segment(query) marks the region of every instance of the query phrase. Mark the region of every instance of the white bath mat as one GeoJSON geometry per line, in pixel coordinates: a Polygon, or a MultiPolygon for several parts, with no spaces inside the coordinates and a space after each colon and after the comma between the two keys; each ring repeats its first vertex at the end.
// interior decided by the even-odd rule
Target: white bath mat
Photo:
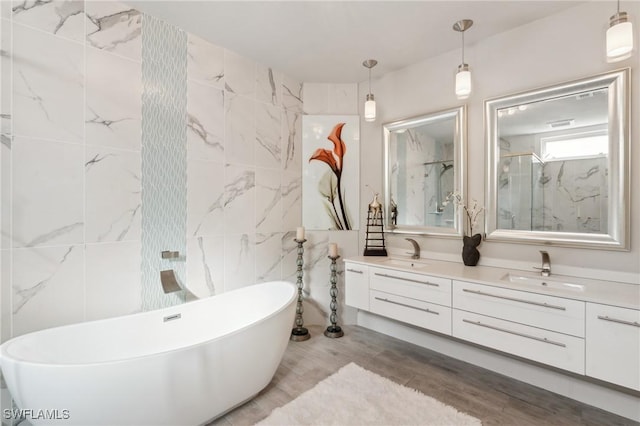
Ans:
{"type": "Polygon", "coordinates": [[[275,410],[265,419],[257,424],[261,426],[275,425],[279,426],[288,425],[455,425],[481,425],[480,420],[474,418],[417,391],[396,383],[362,368],[354,363],[350,363],[294,400],[275,410]]]}

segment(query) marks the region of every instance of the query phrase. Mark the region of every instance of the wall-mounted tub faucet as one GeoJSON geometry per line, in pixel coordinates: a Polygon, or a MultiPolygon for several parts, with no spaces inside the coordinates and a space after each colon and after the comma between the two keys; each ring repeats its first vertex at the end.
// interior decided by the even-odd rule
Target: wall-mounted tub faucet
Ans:
{"type": "Polygon", "coordinates": [[[408,241],[413,245],[414,251],[413,253],[408,252],[408,254],[412,254],[411,258],[414,259],[419,259],[420,257],[420,247],[416,241],[414,239],[410,238],[404,238],[408,241]]]}
{"type": "Polygon", "coordinates": [[[547,277],[551,275],[551,271],[550,258],[548,252],[544,251],[539,251],[542,256],[542,266],[540,267],[535,267],[535,269],[539,269],[541,271],[541,275],[545,277],[547,277]]]}

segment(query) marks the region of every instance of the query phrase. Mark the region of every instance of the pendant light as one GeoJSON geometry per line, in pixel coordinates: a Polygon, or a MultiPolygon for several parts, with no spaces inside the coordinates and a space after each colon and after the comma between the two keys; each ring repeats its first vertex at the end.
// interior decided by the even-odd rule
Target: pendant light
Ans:
{"type": "Polygon", "coordinates": [[[632,24],[628,19],[627,12],[620,12],[619,0],[617,2],[617,12],[610,19],[609,27],[606,33],[606,42],[607,62],[617,62],[628,58],[631,56],[633,48],[633,31],[632,24]]]}
{"type": "Polygon", "coordinates": [[[458,70],[456,74],[455,85],[455,92],[458,99],[464,99],[468,98],[471,92],[471,75],[468,64],[464,63],[464,32],[473,25],[473,21],[469,19],[464,19],[457,22],[452,26],[454,30],[462,34],[462,63],[458,66],[458,70]]]}
{"type": "Polygon", "coordinates": [[[363,66],[369,69],[369,91],[366,97],[366,101],[364,107],[364,117],[365,121],[370,122],[375,121],[376,117],[376,104],[374,98],[374,96],[371,92],[371,68],[377,65],[377,60],[373,59],[368,59],[363,62],[363,66]]]}

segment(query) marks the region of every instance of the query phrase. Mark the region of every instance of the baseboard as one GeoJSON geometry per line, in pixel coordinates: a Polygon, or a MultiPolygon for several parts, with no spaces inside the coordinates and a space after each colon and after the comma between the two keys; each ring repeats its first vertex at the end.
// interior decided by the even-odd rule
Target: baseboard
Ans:
{"type": "Polygon", "coordinates": [[[396,321],[363,311],[358,311],[357,318],[358,325],[443,354],[448,356],[489,370],[599,408],[635,421],[640,423],[640,397],[636,396],[586,380],[572,374],[565,374],[557,370],[533,364],[498,353],[442,335],[428,332],[396,321]]]}

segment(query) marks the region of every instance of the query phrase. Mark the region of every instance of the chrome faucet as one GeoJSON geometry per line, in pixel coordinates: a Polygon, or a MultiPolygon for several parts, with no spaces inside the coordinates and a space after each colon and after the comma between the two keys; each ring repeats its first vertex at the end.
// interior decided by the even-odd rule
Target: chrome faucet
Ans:
{"type": "MultiPolygon", "coordinates": [[[[419,259],[420,257],[420,247],[416,241],[414,239],[410,238],[404,238],[408,241],[413,245],[414,251],[412,254],[411,258],[414,259],[419,259]]],[[[411,254],[410,252],[407,254],[411,254]]]]}
{"type": "Polygon", "coordinates": [[[542,266],[540,267],[535,267],[535,269],[539,269],[541,271],[541,275],[545,277],[547,277],[551,275],[551,271],[550,258],[548,252],[544,251],[539,251],[542,256],[542,266]]]}

